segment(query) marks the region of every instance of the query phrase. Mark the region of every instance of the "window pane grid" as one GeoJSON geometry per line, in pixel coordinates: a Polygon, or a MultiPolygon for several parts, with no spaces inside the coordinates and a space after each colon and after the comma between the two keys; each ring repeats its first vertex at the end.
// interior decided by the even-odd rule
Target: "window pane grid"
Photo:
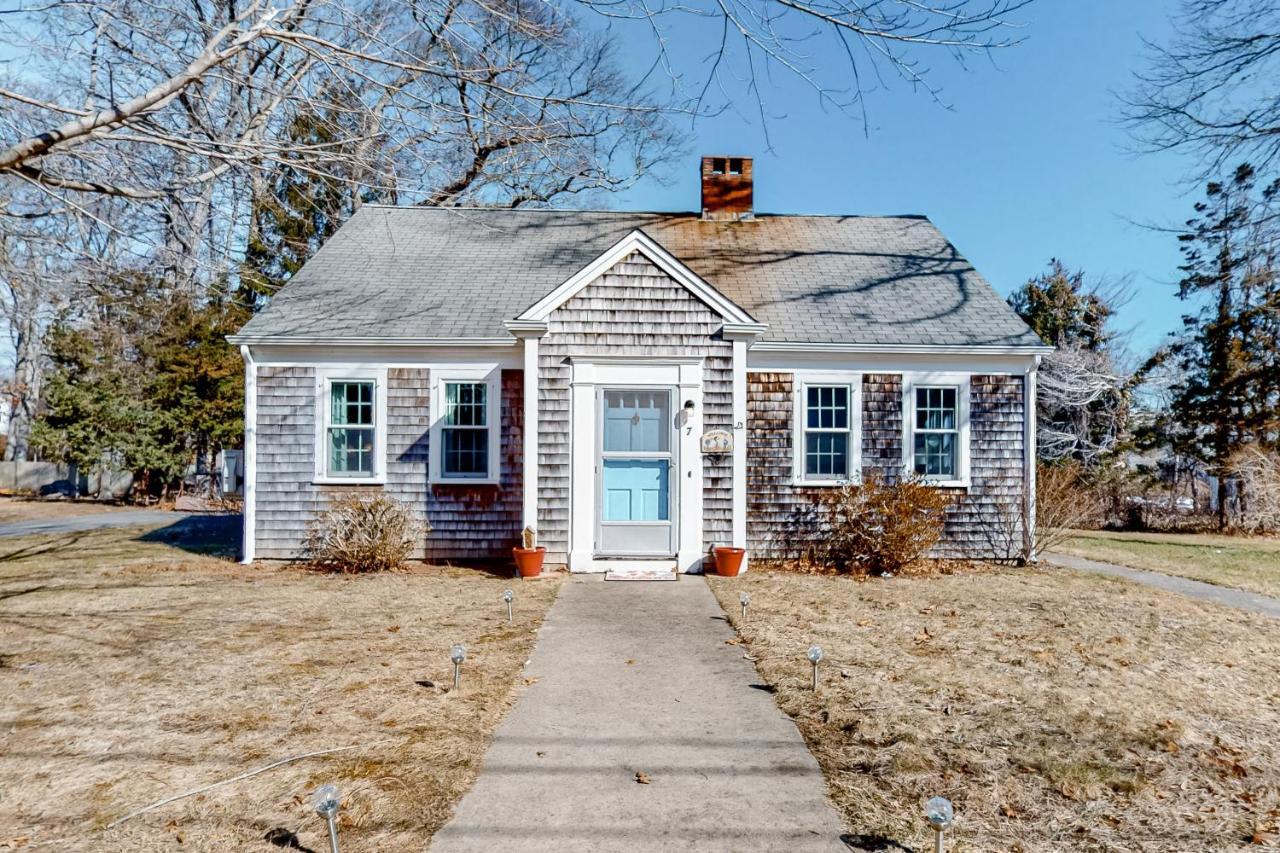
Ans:
{"type": "Polygon", "coordinates": [[[805,387],[803,425],[804,478],[842,480],[849,476],[851,405],[852,392],[848,385],[835,385],[829,386],[810,385],[805,387]]]}
{"type": "Polygon", "coordinates": [[[916,387],[914,394],[914,403],[913,468],[916,474],[928,477],[955,478],[958,474],[958,387],[916,387]]]}
{"type": "Polygon", "coordinates": [[[375,382],[367,380],[331,381],[329,389],[329,423],[325,426],[328,440],[327,473],[336,476],[369,477],[375,474],[375,415],[374,404],[375,382]]]}
{"type": "Polygon", "coordinates": [[[440,458],[441,474],[444,478],[480,479],[489,477],[488,383],[482,382],[445,382],[444,387],[444,409],[440,434],[441,444],[440,458]]]}
{"type": "Polygon", "coordinates": [[[444,421],[447,426],[458,426],[487,427],[487,385],[483,383],[446,383],[446,402],[444,421]]]}

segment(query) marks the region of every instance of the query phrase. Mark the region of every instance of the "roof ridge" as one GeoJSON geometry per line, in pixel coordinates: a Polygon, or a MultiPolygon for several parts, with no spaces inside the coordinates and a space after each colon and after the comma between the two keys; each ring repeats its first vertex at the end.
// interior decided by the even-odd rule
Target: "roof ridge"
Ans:
{"type": "MultiPolygon", "coordinates": [[[[624,210],[596,208],[510,208],[470,205],[441,206],[437,205],[402,205],[367,202],[360,207],[401,211],[442,212],[466,211],[475,212],[568,214],[605,214],[623,216],[642,216],[701,217],[699,211],[624,210]]],[[[767,211],[755,213],[755,218],[867,219],[906,219],[930,221],[927,214],[904,213],[898,214],[814,213],[784,213],[767,211]]]]}

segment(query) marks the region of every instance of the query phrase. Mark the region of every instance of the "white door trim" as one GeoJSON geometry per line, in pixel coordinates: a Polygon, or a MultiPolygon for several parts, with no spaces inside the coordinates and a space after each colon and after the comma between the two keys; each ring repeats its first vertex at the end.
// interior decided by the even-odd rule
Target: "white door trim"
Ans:
{"type": "Polygon", "coordinates": [[[570,418],[571,470],[570,482],[569,569],[574,572],[604,571],[619,564],[620,560],[595,557],[595,531],[598,511],[596,457],[598,422],[596,403],[598,386],[618,387],[667,385],[677,387],[678,449],[673,488],[677,488],[678,540],[676,567],[680,572],[700,571],[703,557],[702,490],[703,482],[700,443],[703,416],[702,359],[672,358],[668,360],[649,358],[622,361],[612,357],[593,360],[588,356],[571,358],[570,418]],[[687,401],[693,403],[692,411],[684,407],[687,401]]]}

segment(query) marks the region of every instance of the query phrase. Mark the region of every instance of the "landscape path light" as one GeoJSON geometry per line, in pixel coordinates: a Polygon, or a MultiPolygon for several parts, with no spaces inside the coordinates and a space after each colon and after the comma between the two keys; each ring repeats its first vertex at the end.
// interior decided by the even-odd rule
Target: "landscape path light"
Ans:
{"type": "Polygon", "coordinates": [[[503,592],[502,599],[506,604],[508,615],[508,621],[510,625],[513,621],[513,613],[512,606],[514,595],[513,590],[507,589],[503,592]]]}
{"type": "Polygon", "coordinates": [[[821,647],[815,644],[808,649],[807,656],[812,665],[812,687],[815,692],[818,688],[818,667],[820,662],[823,658],[823,651],[821,647]]]}
{"type": "Polygon", "coordinates": [[[313,793],[311,800],[312,805],[317,814],[323,817],[327,822],[330,840],[331,853],[339,853],[336,817],[342,799],[339,790],[334,784],[324,784],[313,793]]]}
{"type": "Polygon", "coordinates": [[[453,675],[453,689],[458,689],[460,685],[460,668],[465,659],[466,655],[465,645],[460,644],[455,644],[452,648],[450,656],[454,668],[453,675]]]}
{"type": "Polygon", "coordinates": [[[952,803],[947,798],[936,796],[929,799],[925,806],[925,818],[935,833],[935,853],[944,853],[945,839],[945,833],[952,824],[954,819],[954,811],[952,803]]]}
{"type": "Polygon", "coordinates": [[[740,593],[741,615],[742,621],[745,622],[747,615],[748,606],[750,602],[750,595],[745,591],[740,593]]]}

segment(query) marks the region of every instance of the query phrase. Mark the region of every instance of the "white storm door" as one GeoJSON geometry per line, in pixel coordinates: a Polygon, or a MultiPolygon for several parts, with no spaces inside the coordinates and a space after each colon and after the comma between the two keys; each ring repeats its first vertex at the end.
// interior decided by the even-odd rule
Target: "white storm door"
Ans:
{"type": "Polygon", "coordinates": [[[674,482],[676,437],[674,388],[605,388],[600,389],[597,398],[597,414],[600,438],[597,461],[597,550],[600,554],[620,556],[674,556],[677,550],[675,523],[678,491],[674,482]]]}

